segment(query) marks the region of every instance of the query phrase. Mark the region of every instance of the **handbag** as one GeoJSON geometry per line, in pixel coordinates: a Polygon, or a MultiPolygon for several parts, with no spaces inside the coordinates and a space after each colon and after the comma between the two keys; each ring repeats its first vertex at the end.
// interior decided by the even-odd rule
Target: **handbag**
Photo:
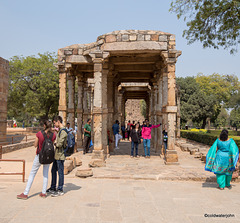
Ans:
{"type": "Polygon", "coordinates": [[[90,143],[89,148],[93,146],[93,143],[91,139],[90,143]]]}

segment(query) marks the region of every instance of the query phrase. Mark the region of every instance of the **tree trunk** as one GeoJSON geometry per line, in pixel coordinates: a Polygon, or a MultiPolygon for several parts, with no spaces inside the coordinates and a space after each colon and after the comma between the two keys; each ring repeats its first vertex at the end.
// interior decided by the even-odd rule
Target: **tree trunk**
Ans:
{"type": "Polygon", "coordinates": [[[200,128],[205,129],[205,127],[207,123],[207,118],[204,118],[203,121],[202,127],[200,128]]]}

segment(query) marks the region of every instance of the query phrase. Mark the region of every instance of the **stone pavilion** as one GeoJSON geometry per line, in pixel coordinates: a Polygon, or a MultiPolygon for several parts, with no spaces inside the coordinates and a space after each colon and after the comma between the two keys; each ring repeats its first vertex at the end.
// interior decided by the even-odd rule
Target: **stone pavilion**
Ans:
{"type": "Polygon", "coordinates": [[[92,156],[93,159],[105,159],[108,153],[113,150],[112,145],[108,145],[107,131],[110,130],[110,137],[112,137],[111,127],[116,119],[123,123],[125,115],[125,104],[128,99],[145,99],[147,106],[147,116],[152,124],[162,123],[161,127],[153,130],[151,143],[156,151],[160,150],[162,143],[162,134],[163,126],[167,125],[168,135],[168,149],[166,155],[166,164],[178,163],[178,157],[175,148],[175,141],[177,114],[176,97],[175,68],[178,56],[181,56],[181,51],[175,49],[175,35],[159,31],[131,30],[122,30],[105,34],[98,37],[96,42],[88,44],[76,44],[62,48],[58,50],[58,61],[57,65],[59,74],[59,86],[60,90],[59,105],[59,115],[63,116],[64,123],[68,120],[73,127],[76,117],[78,126],[77,139],[77,146],[80,150],[83,144],[82,131],[82,125],[86,123],[88,117],[93,117],[93,126],[92,137],[94,145],[94,150],[92,156]]]}

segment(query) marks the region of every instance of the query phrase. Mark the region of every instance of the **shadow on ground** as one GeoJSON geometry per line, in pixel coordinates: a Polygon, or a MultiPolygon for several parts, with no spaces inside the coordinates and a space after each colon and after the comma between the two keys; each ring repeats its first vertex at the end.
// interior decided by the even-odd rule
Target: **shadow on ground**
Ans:
{"type": "Polygon", "coordinates": [[[64,184],[64,193],[66,193],[70,191],[79,190],[81,189],[81,187],[76,185],[72,183],[68,183],[64,184]]]}

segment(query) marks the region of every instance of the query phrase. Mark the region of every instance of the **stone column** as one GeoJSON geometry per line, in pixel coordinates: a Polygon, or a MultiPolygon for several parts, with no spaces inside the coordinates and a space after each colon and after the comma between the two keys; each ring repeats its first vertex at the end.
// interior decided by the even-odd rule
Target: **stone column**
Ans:
{"type": "Polygon", "coordinates": [[[177,138],[180,138],[180,131],[181,127],[180,124],[181,126],[180,121],[180,88],[176,87],[176,97],[177,111],[177,138]]]}
{"type": "MultiPolygon", "coordinates": [[[[154,84],[153,89],[153,93],[154,97],[153,98],[153,124],[155,125],[160,123],[158,122],[157,121],[157,109],[158,97],[157,99],[158,89],[157,84],[154,84]]],[[[159,128],[160,127],[153,129],[154,131],[153,130],[153,135],[154,139],[153,137],[154,144],[153,144],[155,151],[156,154],[158,149],[157,147],[157,143],[159,140],[157,136],[157,132],[159,128]]]]}
{"type": "Polygon", "coordinates": [[[107,81],[105,81],[106,77],[105,79],[106,72],[103,72],[102,65],[103,59],[101,58],[95,58],[93,59],[94,65],[94,98],[93,119],[93,123],[94,129],[93,127],[94,141],[94,148],[92,158],[95,159],[100,159],[104,160],[105,158],[104,149],[104,145],[108,144],[107,143],[102,141],[106,139],[107,138],[102,135],[107,133],[106,132],[102,132],[106,130],[105,124],[107,123],[103,121],[103,113],[105,113],[103,110],[103,97],[106,97],[106,95],[103,95],[105,91],[103,90],[108,88],[107,87],[107,81]]]}
{"type": "Polygon", "coordinates": [[[74,76],[69,73],[68,76],[68,122],[69,122],[71,127],[74,129],[75,125],[75,76],[74,76]]]}
{"type": "Polygon", "coordinates": [[[118,86],[114,80],[114,122],[119,118],[118,113],[118,86]]]}
{"type": "Polygon", "coordinates": [[[158,81],[158,94],[157,111],[157,117],[158,123],[161,123],[162,125],[158,128],[157,133],[158,142],[157,146],[160,151],[162,150],[163,142],[163,137],[162,133],[163,129],[163,126],[164,122],[163,124],[162,112],[162,106],[163,84],[162,76],[161,76],[158,81]]]}
{"type": "Polygon", "coordinates": [[[102,142],[104,154],[105,156],[109,153],[108,142],[107,132],[108,128],[108,101],[107,97],[108,93],[107,85],[108,69],[103,69],[102,72],[102,109],[103,107],[102,114],[102,142]]]}
{"type": "Polygon", "coordinates": [[[122,115],[122,99],[123,99],[122,95],[122,91],[120,92],[118,92],[117,99],[117,106],[118,118],[117,118],[121,125],[122,115]]]}
{"type": "Polygon", "coordinates": [[[83,80],[81,76],[79,76],[77,77],[78,89],[78,96],[77,113],[77,144],[77,148],[78,150],[82,150],[83,148],[83,127],[82,129],[83,123],[83,102],[83,80]]]}
{"type": "MultiPolygon", "coordinates": [[[[153,125],[155,125],[154,114],[154,101],[155,97],[154,92],[154,86],[152,86],[150,100],[150,114],[151,114],[149,122],[153,125]]],[[[156,129],[152,129],[151,134],[151,149],[152,147],[155,151],[155,134],[154,134],[156,129]]]]}
{"type": "Polygon", "coordinates": [[[124,123],[125,125],[125,104],[126,100],[124,95],[123,94],[122,101],[122,110],[121,108],[122,112],[122,115],[121,124],[124,123]]]}
{"type": "Polygon", "coordinates": [[[66,125],[67,117],[67,96],[66,92],[67,88],[67,76],[66,72],[60,72],[59,75],[59,104],[58,111],[59,109],[59,114],[63,119],[63,125],[66,125]]]}
{"type": "Polygon", "coordinates": [[[146,102],[146,119],[149,119],[150,118],[149,114],[150,110],[150,98],[149,91],[148,93],[145,100],[146,102]]]}
{"type": "MultiPolygon", "coordinates": [[[[107,89],[108,93],[107,96],[108,114],[108,125],[109,137],[112,141],[113,139],[113,135],[112,126],[114,122],[114,115],[113,117],[114,111],[114,86],[113,77],[109,75],[107,82],[107,89]]],[[[109,141],[109,152],[113,152],[114,150],[114,145],[113,141],[111,144],[109,141]]]]}
{"type": "Polygon", "coordinates": [[[89,119],[88,115],[89,117],[88,102],[88,84],[86,80],[85,79],[83,90],[83,123],[86,124],[87,122],[88,117],[89,119]]]}
{"type": "Polygon", "coordinates": [[[167,92],[168,98],[168,104],[166,107],[167,118],[168,122],[167,121],[168,135],[168,147],[165,158],[166,160],[166,164],[177,164],[178,162],[178,157],[177,152],[175,149],[175,138],[176,120],[177,108],[176,104],[175,93],[175,89],[176,85],[175,80],[175,64],[169,64],[167,65],[168,79],[168,94],[167,92]]]}

